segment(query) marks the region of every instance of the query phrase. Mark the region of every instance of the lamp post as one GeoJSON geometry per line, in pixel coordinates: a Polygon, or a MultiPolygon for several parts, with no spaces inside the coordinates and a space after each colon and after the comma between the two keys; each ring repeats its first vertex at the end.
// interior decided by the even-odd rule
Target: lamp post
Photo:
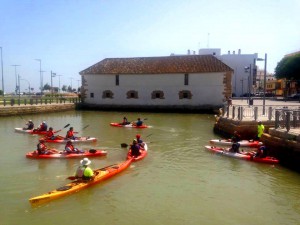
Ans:
{"type": "Polygon", "coordinates": [[[60,94],[60,77],[64,75],[55,75],[59,77],[59,89],[58,90],[60,94]]]}
{"type": "Polygon", "coordinates": [[[53,95],[53,79],[52,78],[56,76],[56,73],[53,73],[51,70],[51,95],[53,95]]]}
{"type": "Polygon", "coordinates": [[[267,53],[265,53],[264,66],[264,90],[263,105],[263,115],[265,115],[265,104],[266,90],[266,78],[267,64],[267,53]]]}
{"type": "Polygon", "coordinates": [[[15,67],[15,71],[16,85],[15,92],[17,96],[18,86],[18,79],[16,70],[17,66],[21,66],[19,65],[11,65],[15,67]]]}
{"type": "Polygon", "coordinates": [[[248,81],[248,102],[250,106],[251,91],[251,63],[250,65],[245,67],[245,72],[249,72],[248,81]]]}
{"type": "Polygon", "coordinates": [[[257,58],[256,61],[264,61],[264,80],[263,95],[263,115],[265,115],[265,105],[266,89],[266,81],[267,65],[267,53],[265,53],[265,57],[264,59],[260,58],[257,58]]]}
{"type": "Polygon", "coordinates": [[[241,79],[242,87],[242,100],[243,98],[243,85],[244,79],[241,79]]]}
{"type": "Polygon", "coordinates": [[[2,79],[2,87],[3,97],[4,95],[4,83],[3,70],[3,64],[2,51],[2,47],[0,47],[1,51],[1,65],[2,79]]]}
{"type": "Polygon", "coordinates": [[[45,71],[42,71],[41,64],[41,59],[36,59],[34,60],[39,61],[40,65],[40,72],[39,70],[40,74],[40,88],[41,94],[43,91],[43,76],[42,72],[43,72],[45,71]]]}
{"type": "Polygon", "coordinates": [[[79,84],[80,80],[77,80],[78,84],[77,92],[78,91],[79,93],[79,84]]]}

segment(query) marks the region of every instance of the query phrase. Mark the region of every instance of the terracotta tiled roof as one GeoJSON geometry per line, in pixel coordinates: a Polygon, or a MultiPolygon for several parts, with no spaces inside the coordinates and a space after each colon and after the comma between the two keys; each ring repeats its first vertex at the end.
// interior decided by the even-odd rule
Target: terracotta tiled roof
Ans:
{"type": "Polygon", "coordinates": [[[92,74],[152,74],[175,73],[201,73],[220,72],[233,71],[231,68],[212,55],[186,55],[182,56],[176,56],[154,57],[121,58],[107,58],[84,70],[80,72],[81,75],[92,74]]]}

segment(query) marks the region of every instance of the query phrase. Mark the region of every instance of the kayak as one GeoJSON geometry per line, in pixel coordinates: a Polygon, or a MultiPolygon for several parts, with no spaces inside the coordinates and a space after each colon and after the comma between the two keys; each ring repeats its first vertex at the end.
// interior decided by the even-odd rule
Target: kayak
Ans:
{"type": "Polygon", "coordinates": [[[124,125],[121,123],[110,123],[111,126],[117,127],[132,128],[146,128],[150,127],[147,125],[135,126],[137,125],[129,124],[124,125]]]}
{"type": "Polygon", "coordinates": [[[65,159],[72,158],[91,157],[104,156],[106,156],[108,151],[91,149],[92,150],[86,151],[83,153],[72,153],[68,154],[64,152],[57,153],[51,154],[46,154],[40,155],[35,151],[27,153],[26,156],[27,158],[42,159],[54,159],[61,158],[65,159]]]}
{"type": "Polygon", "coordinates": [[[24,133],[30,133],[34,130],[28,130],[21,128],[15,128],[16,133],[17,132],[24,133]]]}
{"type": "Polygon", "coordinates": [[[262,158],[258,157],[254,157],[248,154],[243,154],[231,152],[227,151],[230,149],[228,148],[224,148],[212,146],[205,146],[206,149],[215,153],[234,158],[245,160],[262,163],[273,164],[278,164],[279,162],[279,160],[273,157],[269,157],[269,156],[262,158]]]}
{"type": "Polygon", "coordinates": [[[146,157],[148,150],[147,144],[145,143],[144,142],[144,146],[141,150],[140,148],[140,152],[141,154],[137,157],[132,157],[131,153],[131,149],[130,148],[127,154],[127,159],[131,159],[132,158],[134,162],[137,161],[141,160],[146,157]]]}
{"type": "Polygon", "coordinates": [[[73,193],[89,187],[109,178],[121,172],[130,166],[132,159],[130,159],[118,164],[114,164],[100,169],[94,170],[94,172],[96,175],[93,180],[89,181],[81,181],[77,180],[51,191],[36,197],[30,198],[29,201],[33,205],[45,203],[53,200],[73,193]]]}
{"type": "Polygon", "coordinates": [[[46,135],[47,133],[47,131],[41,131],[33,129],[32,130],[28,130],[21,128],[15,128],[16,133],[17,132],[24,133],[35,134],[46,135]]]}
{"type": "Polygon", "coordinates": [[[66,138],[60,139],[53,139],[55,140],[44,138],[40,138],[40,140],[44,140],[45,142],[56,143],[68,143],[66,142],[70,141],[74,143],[87,142],[96,142],[97,140],[97,138],[93,137],[77,137],[75,140],[71,139],[64,139],[66,138]]]}
{"type": "MultiPolygon", "coordinates": [[[[238,142],[240,145],[240,147],[253,147],[253,148],[257,147],[261,145],[263,145],[263,143],[258,141],[257,141],[242,140],[238,142]]],[[[215,140],[210,140],[210,143],[213,145],[230,146],[234,143],[229,139],[213,139],[215,140]]]]}

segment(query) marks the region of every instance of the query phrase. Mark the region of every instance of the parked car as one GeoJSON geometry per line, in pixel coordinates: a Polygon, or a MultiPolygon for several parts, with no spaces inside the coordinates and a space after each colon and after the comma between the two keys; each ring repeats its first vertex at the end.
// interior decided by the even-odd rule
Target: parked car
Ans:
{"type": "Polygon", "coordinates": [[[250,97],[248,96],[252,97],[255,95],[251,93],[245,93],[239,96],[242,97],[250,97]]]}
{"type": "Polygon", "coordinates": [[[287,97],[288,99],[293,100],[300,100],[300,93],[295,93],[297,94],[293,94],[287,97]]]}

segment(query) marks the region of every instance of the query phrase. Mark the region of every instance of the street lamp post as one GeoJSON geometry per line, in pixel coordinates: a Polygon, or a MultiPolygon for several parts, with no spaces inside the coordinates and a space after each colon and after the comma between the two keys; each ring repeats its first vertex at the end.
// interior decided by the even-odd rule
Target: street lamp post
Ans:
{"type": "Polygon", "coordinates": [[[15,67],[15,71],[16,85],[15,92],[17,96],[18,86],[18,79],[16,69],[17,66],[21,66],[19,65],[11,65],[15,67]]]}
{"type": "Polygon", "coordinates": [[[1,51],[1,65],[2,79],[2,87],[3,97],[4,95],[4,83],[3,70],[3,64],[2,51],[2,47],[0,47],[1,51]]]}
{"type": "Polygon", "coordinates": [[[263,104],[263,115],[265,115],[265,105],[266,89],[266,79],[267,63],[267,53],[265,53],[264,66],[264,89],[263,104]]]}
{"type": "Polygon", "coordinates": [[[250,106],[251,92],[251,63],[250,65],[245,67],[245,72],[249,72],[248,81],[248,102],[250,106]]]}
{"type": "Polygon", "coordinates": [[[57,75],[59,78],[59,89],[58,90],[60,94],[60,77],[64,75],[57,75]]]}
{"type": "Polygon", "coordinates": [[[267,53],[265,53],[265,57],[264,59],[262,58],[257,58],[256,61],[264,61],[264,80],[263,95],[263,115],[265,115],[265,106],[266,90],[266,83],[267,67],[267,53]]]}
{"type": "Polygon", "coordinates": [[[51,70],[51,95],[53,95],[53,79],[52,78],[56,76],[56,73],[53,73],[51,70]]]}
{"type": "Polygon", "coordinates": [[[43,77],[42,72],[43,72],[45,71],[42,71],[41,64],[41,59],[36,59],[34,60],[39,61],[40,65],[40,72],[39,70],[40,74],[40,88],[41,94],[43,91],[43,77]]]}

